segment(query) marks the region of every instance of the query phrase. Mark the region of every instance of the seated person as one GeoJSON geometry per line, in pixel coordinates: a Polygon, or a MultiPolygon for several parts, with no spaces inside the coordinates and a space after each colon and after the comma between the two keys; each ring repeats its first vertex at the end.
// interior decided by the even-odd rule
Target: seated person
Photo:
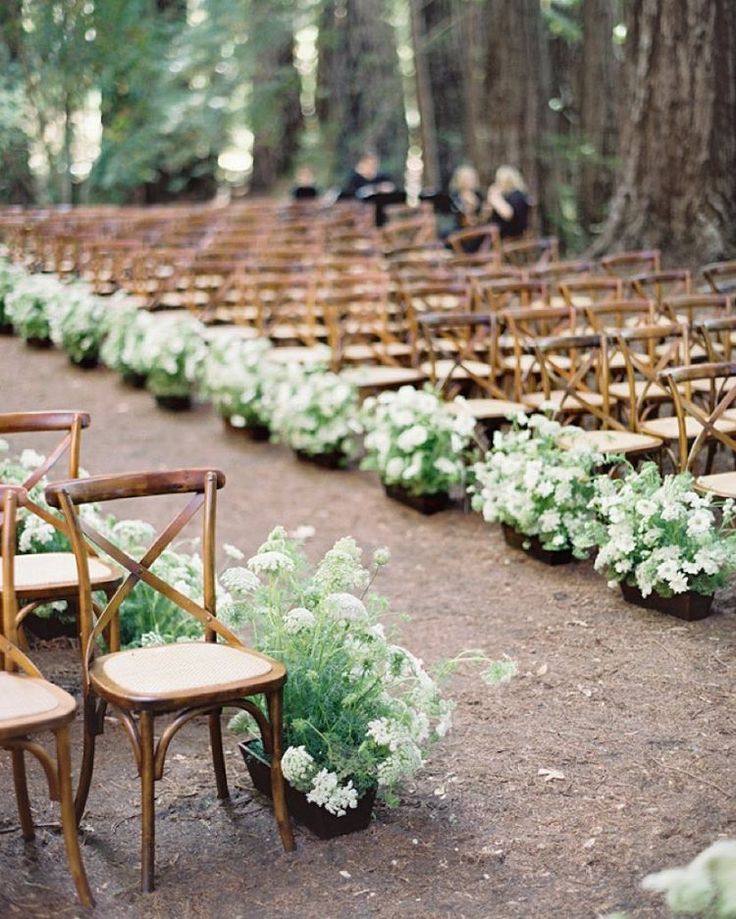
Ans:
{"type": "Polygon", "coordinates": [[[319,190],[316,184],[316,178],[315,173],[311,166],[307,165],[303,165],[297,169],[295,176],[295,183],[291,191],[291,196],[293,200],[301,200],[318,198],[319,190]]]}
{"type": "Polygon", "coordinates": [[[490,212],[489,221],[498,225],[502,239],[507,238],[520,237],[527,229],[530,208],[525,182],[517,169],[504,164],[497,169],[494,182],[488,189],[487,198],[487,208],[490,212]]]}
{"type": "Polygon", "coordinates": [[[396,187],[391,177],[379,171],[380,162],[377,154],[372,151],[366,151],[360,157],[340,195],[340,198],[355,198],[364,199],[377,194],[387,193],[395,191],[396,187]]]}
{"type": "Polygon", "coordinates": [[[450,182],[450,197],[452,212],[455,217],[455,229],[463,229],[474,226],[479,220],[483,204],[483,199],[477,171],[473,166],[465,164],[456,168],[450,182]]]}

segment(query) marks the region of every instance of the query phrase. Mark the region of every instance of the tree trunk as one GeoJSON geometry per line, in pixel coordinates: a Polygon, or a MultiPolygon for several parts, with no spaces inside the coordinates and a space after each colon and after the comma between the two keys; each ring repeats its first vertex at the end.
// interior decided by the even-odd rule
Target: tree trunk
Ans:
{"type": "MultiPolygon", "coordinates": [[[[14,124],[4,124],[4,137],[0,139],[0,201],[12,204],[30,204],[34,199],[34,184],[29,165],[30,152],[28,138],[21,124],[16,118],[14,124]]],[[[0,66],[5,66],[5,83],[10,86],[22,84],[22,0],[1,0],[0,5],[0,42],[4,45],[5,55],[0,57],[0,66]]]]}
{"type": "Polygon", "coordinates": [[[411,0],[412,28],[419,107],[421,120],[426,184],[435,187],[447,187],[454,169],[466,159],[464,128],[464,105],[461,32],[456,0],[411,0]]]}
{"type": "Polygon", "coordinates": [[[577,95],[579,99],[579,129],[583,144],[578,194],[579,221],[589,235],[604,218],[607,204],[612,194],[614,176],[612,163],[618,149],[618,127],[621,74],[615,55],[612,34],[616,20],[615,0],[586,0],[582,5],[582,29],[583,35],[577,95]]]}
{"type": "Polygon", "coordinates": [[[503,163],[514,165],[522,171],[534,195],[538,195],[542,177],[539,149],[547,120],[545,99],[548,82],[548,62],[539,0],[490,0],[483,4],[468,0],[462,0],[457,5],[462,17],[464,84],[466,89],[464,110],[470,157],[485,183],[490,181],[496,168],[503,163]]]}
{"type": "Polygon", "coordinates": [[[383,170],[390,173],[401,185],[406,161],[408,135],[405,117],[402,80],[400,75],[395,32],[388,20],[388,0],[327,0],[323,8],[318,41],[318,68],[317,111],[321,126],[324,146],[331,151],[332,173],[342,179],[367,147],[375,148],[381,159],[383,170]]]}
{"type": "Polygon", "coordinates": [[[644,247],[661,247],[668,261],[690,265],[729,256],[736,242],[736,23],[736,8],[731,0],[643,0],[631,5],[626,44],[626,68],[629,78],[621,140],[622,162],[609,219],[595,251],[644,247]]]}
{"type": "Polygon", "coordinates": [[[250,113],[254,138],[251,189],[258,192],[272,191],[275,185],[291,171],[298,150],[302,119],[300,99],[301,85],[294,61],[294,38],[288,3],[283,9],[263,0],[257,0],[252,5],[251,33],[256,37],[257,45],[254,49],[253,60],[254,68],[253,91],[250,113]]]}

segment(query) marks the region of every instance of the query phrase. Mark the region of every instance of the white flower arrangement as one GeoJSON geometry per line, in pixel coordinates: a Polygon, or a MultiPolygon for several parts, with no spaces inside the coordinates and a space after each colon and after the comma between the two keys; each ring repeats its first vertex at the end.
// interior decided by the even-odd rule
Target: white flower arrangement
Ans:
{"type": "Polygon", "coordinates": [[[526,416],[522,413],[514,418],[511,430],[494,432],[493,444],[482,462],[475,466],[475,483],[471,487],[473,509],[481,513],[486,521],[503,523],[527,537],[538,537],[544,549],[555,551],[572,550],[581,558],[588,553],[580,534],[586,530],[591,514],[590,506],[594,495],[596,470],[603,464],[605,458],[592,450],[579,438],[575,445],[576,428],[565,427],[543,415],[526,416]],[[567,451],[558,446],[562,436],[573,444],[567,451]]]}
{"type": "Polygon", "coordinates": [[[674,915],[708,916],[714,919],[732,919],[736,914],[736,839],[722,839],[713,843],[695,857],[688,865],[663,870],[646,876],[642,882],[642,887],[646,890],[665,894],[668,907],[674,915]]]}
{"type": "Polygon", "coordinates": [[[17,333],[24,339],[49,340],[51,336],[50,316],[58,308],[65,293],[65,287],[54,276],[47,274],[29,274],[22,272],[15,277],[13,289],[4,296],[6,316],[17,333]]]}
{"type": "Polygon", "coordinates": [[[311,456],[330,454],[341,454],[347,461],[353,458],[357,450],[357,436],[363,431],[359,419],[358,393],[355,386],[344,379],[339,375],[318,367],[300,368],[300,372],[292,372],[288,381],[278,387],[270,423],[276,437],[295,450],[311,456]]]}
{"type": "Polygon", "coordinates": [[[82,282],[76,282],[65,287],[60,297],[58,306],[50,315],[50,333],[54,344],[65,352],[74,363],[80,363],[86,360],[96,361],[106,334],[110,311],[107,302],[91,293],[87,285],[82,282]]]}
{"type": "Polygon", "coordinates": [[[14,266],[9,262],[0,259],[0,329],[12,325],[10,318],[7,313],[6,298],[18,284],[23,273],[22,271],[14,266]]]}
{"type": "Polygon", "coordinates": [[[147,373],[147,388],[156,396],[162,397],[175,396],[190,396],[200,375],[200,369],[206,357],[205,328],[201,322],[186,314],[167,314],[154,315],[141,344],[141,362],[147,373]]]}
{"type": "Polygon", "coordinates": [[[246,427],[256,425],[269,425],[270,415],[263,403],[264,392],[280,378],[281,366],[265,359],[272,346],[268,339],[242,339],[238,337],[218,338],[209,342],[208,351],[202,367],[202,383],[203,393],[210,398],[217,412],[229,420],[234,427],[246,427]]]}
{"type": "Polygon", "coordinates": [[[107,335],[101,347],[100,355],[104,364],[124,376],[135,375],[145,377],[149,368],[148,357],[144,349],[144,342],[154,322],[154,316],[147,311],[139,308],[124,295],[119,292],[108,298],[110,313],[108,322],[107,335]]]}
{"type": "Polygon", "coordinates": [[[621,479],[598,478],[592,505],[595,515],[580,540],[599,548],[594,567],[605,574],[611,587],[623,581],[639,589],[644,598],[653,593],[666,597],[690,591],[710,596],[736,569],[736,535],[732,528],[735,515],[734,502],[726,501],[719,508],[712,496],[694,491],[692,475],[686,473],[662,477],[655,463],[645,463],[637,473],[633,468],[621,479]]]}
{"type": "MultiPolygon", "coordinates": [[[[261,586],[253,592],[250,582],[241,593],[238,583],[242,575],[221,577],[234,599],[227,620],[247,626],[253,647],[285,663],[289,676],[284,688],[284,753],[281,766],[286,780],[310,801],[341,817],[372,788],[388,803],[397,803],[399,787],[422,766],[429,745],[449,730],[453,703],[443,697],[437,683],[413,654],[389,640],[377,617],[387,604],[370,589],[379,563],[388,563],[388,550],[377,550],[373,571],[362,566],[360,549],[349,536],[338,541],[315,568],[310,567],[297,540],[290,538],[283,527],[277,527],[242,571],[260,574],[261,586]]],[[[253,733],[254,722],[247,713],[238,713],[230,724],[237,733],[253,733]]],[[[511,677],[512,670],[500,668],[489,682],[500,682],[511,677]]],[[[471,659],[488,661],[483,655],[471,659]]]]}
{"type": "Polygon", "coordinates": [[[449,492],[452,487],[466,481],[470,451],[475,422],[471,414],[462,410],[463,400],[457,398],[454,411],[429,387],[420,390],[410,386],[404,386],[395,392],[384,392],[377,396],[366,399],[363,405],[362,419],[366,434],[365,441],[366,455],[361,467],[376,471],[386,485],[398,484],[411,495],[425,495],[449,492]]]}

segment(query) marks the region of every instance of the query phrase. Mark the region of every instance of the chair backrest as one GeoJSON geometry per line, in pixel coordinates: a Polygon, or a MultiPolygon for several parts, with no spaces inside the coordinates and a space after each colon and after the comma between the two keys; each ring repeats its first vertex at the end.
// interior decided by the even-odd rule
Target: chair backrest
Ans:
{"type": "Polygon", "coordinates": [[[513,390],[515,400],[520,401],[528,383],[533,377],[534,366],[524,367],[524,356],[533,353],[538,339],[575,333],[576,313],[573,308],[565,306],[557,307],[529,307],[517,309],[505,310],[498,315],[500,331],[505,331],[511,336],[513,344],[513,390]]]}
{"type": "Polygon", "coordinates": [[[3,581],[2,586],[2,615],[0,619],[0,653],[1,669],[8,671],[21,670],[30,676],[41,678],[41,672],[17,646],[17,628],[18,606],[15,592],[14,569],[16,538],[16,523],[18,506],[22,503],[25,497],[24,488],[0,485],[0,504],[3,520],[1,547],[1,557],[3,581]]]}
{"type": "Polygon", "coordinates": [[[624,329],[616,334],[615,339],[624,359],[629,390],[629,414],[631,429],[638,430],[642,412],[648,405],[660,384],[659,377],[664,370],[689,365],[689,330],[685,323],[672,323],[624,329]]]}
{"type": "Polygon", "coordinates": [[[728,315],[723,317],[700,320],[696,320],[693,324],[693,333],[699,337],[702,342],[710,362],[730,361],[736,344],[736,315],[728,315]]]}
{"type": "Polygon", "coordinates": [[[675,368],[662,372],[660,378],[670,389],[678,421],[679,437],[678,459],[680,471],[694,471],[698,458],[704,448],[719,444],[736,454],[736,438],[727,426],[718,426],[724,419],[724,414],[736,405],[736,388],[733,384],[736,373],[736,362],[698,363],[689,367],[675,368]],[[698,387],[697,400],[693,398],[692,385],[696,381],[709,381],[706,388],[698,387]],[[694,439],[691,425],[688,432],[687,419],[695,422],[699,429],[694,439]]]}
{"type": "Polygon", "coordinates": [[[163,472],[143,472],[98,476],[56,483],[47,487],[46,498],[50,505],[63,510],[76,560],[79,582],[80,631],[82,642],[84,677],[88,681],[88,671],[98,638],[119,613],[120,606],[138,582],[143,582],[198,620],[204,627],[206,640],[215,642],[218,635],[234,647],[243,645],[235,635],[216,619],[215,545],[216,493],[225,483],[225,474],[218,470],[190,468],[163,472]],[[192,496],[181,511],[163,528],[139,560],[133,559],[79,513],[79,506],[94,502],[183,493],[192,496]],[[203,600],[199,603],[183,594],[175,587],[150,570],[155,561],[201,508],[203,521],[202,534],[203,600]],[[88,563],[88,541],[128,573],[95,621],[93,616],[94,607],[88,563]]]}
{"type": "Polygon", "coordinates": [[[581,311],[585,316],[591,328],[596,331],[606,332],[630,327],[649,326],[655,323],[657,316],[654,301],[642,299],[634,300],[618,300],[605,300],[582,307],[581,311]]]}
{"type": "Polygon", "coordinates": [[[493,259],[496,263],[500,263],[500,230],[496,224],[484,224],[450,233],[446,239],[455,254],[461,256],[469,253],[478,254],[493,254],[493,259]]]}
{"type": "Polygon", "coordinates": [[[523,267],[540,266],[559,260],[559,244],[556,237],[546,237],[542,238],[531,239],[501,244],[501,263],[523,267]]]}
{"type": "Polygon", "coordinates": [[[608,276],[604,277],[596,277],[564,278],[559,281],[558,288],[560,294],[568,305],[575,307],[588,305],[599,301],[612,299],[617,300],[621,299],[623,294],[623,281],[619,278],[608,276]]]}
{"type": "Polygon", "coordinates": [[[549,286],[545,280],[520,280],[516,279],[504,280],[492,279],[490,280],[473,278],[474,299],[477,309],[497,312],[510,309],[528,307],[535,303],[548,305],[549,301],[549,286]]]}
{"type": "Polygon", "coordinates": [[[645,272],[659,271],[661,267],[661,252],[658,248],[650,250],[636,250],[617,253],[603,257],[600,261],[601,267],[609,274],[628,279],[633,274],[639,274],[645,272]]]}
{"type": "Polygon", "coordinates": [[[505,395],[495,382],[497,364],[496,353],[497,319],[491,313],[464,312],[446,313],[424,313],[418,317],[418,324],[430,367],[430,383],[449,396],[456,394],[451,390],[468,379],[490,397],[505,399],[505,395]],[[450,365],[439,372],[439,361],[448,361],[450,365]],[[478,365],[482,365],[483,372],[478,373],[478,365]]]}
{"type": "Polygon", "coordinates": [[[529,278],[541,278],[560,283],[562,279],[569,278],[581,275],[587,277],[594,273],[597,267],[596,262],[586,259],[575,259],[577,260],[556,261],[529,267],[529,278]]]}
{"type": "Polygon", "coordinates": [[[712,263],[703,267],[702,272],[707,282],[715,293],[727,293],[732,294],[736,293],[736,260],[727,261],[712,263]]]}
{"type": "MultiPolygon", "coordinates": [[[[27,433],[64,432],[63,437],[40,465],[28,475],[22,484],[25,494],[23,505],[26,509],[40,518],[60,532],[66,533],[66,528],[62,521],[30,497],[29,493],[56,465],[64,455],[68,454],[67,474],[69,478],[78,478],[81,443],[81,431],[90,425],[90,415],[84,412],[64,411],[37,411],[37,412],[0,413],[0,436],[27,433]]],[[[4,517],[0,515],[0,523],[4,517]]]]}
{"type": "Polygon", "coordinates": [[[733,309],[733,298],[726,295],[708,294],[686,294],[688,295],[668,296],[661,303],[662,312],[673,322],[686,321],[691,328],[696,322],[712,318],[724,318],[730,315],[733,309]]]}
{"type": "Polygon", "coordinates": [[[542,390],[547,398],[553,390],[560,394],[555,414],[562,415],[571,408],[582,409],[598,420],[603,428],[624,430],[624,426],[613,417],[608,386],[610,378],[608,359],[608,337],[604,334],[588,334],[555,336],[538,339],[534,342],[533,348],[539,362],[542,390]]]}
{"type": "Polygon", "coordinates": [[[686,269],[674,269],[648,272],[636,275],[628,280],[632,293],[645,299],[653,299],[660,304],[666,297],[690,293],[692,289],[692,280],[690,271],[686,269]]]}

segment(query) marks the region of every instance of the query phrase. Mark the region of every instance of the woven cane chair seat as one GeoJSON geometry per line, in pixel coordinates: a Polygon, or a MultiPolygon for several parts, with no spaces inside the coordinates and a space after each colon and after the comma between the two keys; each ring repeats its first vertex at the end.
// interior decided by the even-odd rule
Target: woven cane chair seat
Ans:
{"type": "MultiPolygon", "coordinates": [[[[472,376],[479,377],[488,377],[491,373],[491,367],[486,363],[473,360],[464,360],[458,363],[450,359],[441,359],[434,362],[434,371],[437,379],[443,380],[449,377],[454,380],[467,379],[472,376]]],[[[421,365],[420,369],[429,376],[432,372],[432,362],[426,362],[421,365]]]]}
{"type": "MultiPolygon", "coordinates": [[[[634,390],[636,398],[640,398],[645,395],[647,400],[655,400],[668,401],[672,398],[669,390],[659,384],[645,380],[636,380],[634,384],[634,390]]],[[[609,385],[609,395],[618,399],[625,400],[630,399],[630,388],[628,382],[617,382],[609,385]]]]}
{"type": "Polygon", "coordinates": [[[23,727],[23,733],[31,733],[57,721],[62,721],[76,710],[76,703],[72,696],[61,689],[42,679],[26,676],[20,673],[0,672],[0,740],[18,733],[19,726],[23,727]]]}
{"type": "Polygon", "coordinates": [[[500,418],[506,418],[508,415],[526,411],[526,407],[521,403],[506,400],[489,398],[466,399],[460,404],[451,402],[447,404],[448,409],[458,414],[469,413],[477,420],[484,420],[500,418]]]}
{"type": "Polygon", "coordinates": [[[357,343],[348,345],[342,350],[342,355],[345,360],[354,361],[358,362],[372,360],[381,355],[385,355],[391,357],[407,357],[411,355],[412,349],[410,345],[399,341],[393,342],[378,342],[374,344],[362,343],[357,343]]]}
{"type": "Polygon", "coordinates": [[[585,411],[589,405],[598,408],[604,406],[604,398],[600,393],[590,392],[581,392],[579,397],[573,392],[568,393],[563,390],[551,390],[548,396],[541,392],[523,394],[522,398],[527,407],[538,408],[546,403],[557,410],[561,407],[566,411],[585,411]]]}
{"type": "Polygon", "coordinates": [[[718,496],[725,498],[736,498],[736,472],[726,472],[699,476],[695,481],[696,489],[713,493],[718,496]]]}
{"type": "Polygon", "coordinates": [[[279,363],[286,364],[293,362],[304,363],[325,363],[329,362],[331,354],[330,348],[325,345],[316,345],[314,346],[291,346],[277,347],[268,351],[266,355],[267,360],[279,363]]]}
{"type": "Polygon", "coordinates": [[[352,368],[345,373],[347,379],[359,388],[386,387],[417,384],[423,382],[426,378],[426,374],[412,368],[385,366],[376,365],[352,368]]]}
{"type": "Polygon", "coordinates": [[[580,429],[580,433],[572,437],[564,437],[560,439],[559,444],[564,449],[571,449],[577,444],[583,443],[599,453],[620,453],[625,454],[658,450],[662,445],[662,440],[654,436],[628,431],[609,430],[587,431],[580,429]]]}
{"type": "MultiPolygon", "coordinates": [[[[667,440],[677,440],[679,436],[679,428],[677,416],[649,419],[641,423],[642,431],[667,440]]],[[[736,415],[726,411],[723,416],[716,421],[713,426],[719,431],[730,433],[736,432],[736,415]]],[[[691,416],[684,417],[687,440],[693,440],[703,429],[703,425],[695,418],[691,416]]]]}
{"type": "Polygon", "coordinates": [[[234,687],[248,685],[269,673],[273,667],[269,661],[256,654],[227,645],[196,641],[140,648],[99,657],[94,661],[90,674],[95,689],[104,696],[107,691],[136,703],[148,699],[164,699],[185,696],[190,704],[195,704],[197,693],[210,694],[215,684],[224,695],[232,696],[234,687]]]}
{"type": "MultiPolygon", "coordinates": [[[[41,591],[48,589],[52,591],[67,588],[76,589],[78,582],[76,562],[73,553],[45,553],[14,556],[14,567],[15,589],[18,594],[41,591]]],[[[89,565],[90,575],[93,588],[113,582],[120,576],[112,566],[97,558],[91,558],[89,565]]],[[[0,569],[0,589],[2,586],[2,573],[0,569]]]]}

